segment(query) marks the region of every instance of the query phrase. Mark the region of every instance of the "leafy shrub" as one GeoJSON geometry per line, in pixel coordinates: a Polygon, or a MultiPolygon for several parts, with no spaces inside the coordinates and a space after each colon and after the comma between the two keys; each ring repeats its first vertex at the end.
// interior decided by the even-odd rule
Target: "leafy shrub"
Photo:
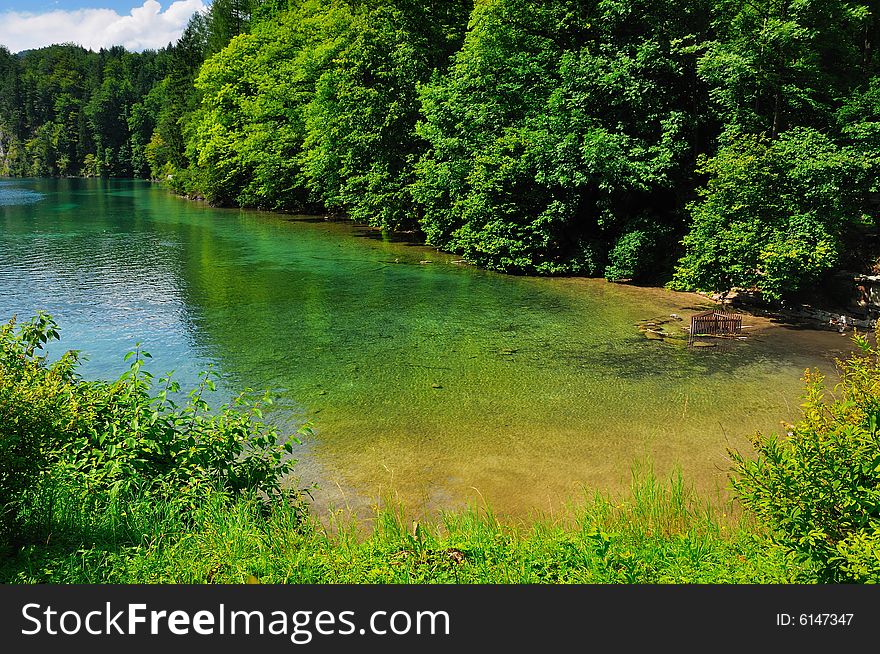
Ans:
{"type": "Polygon", "coordinates": [[[774,141],[761,136],[731,132],[726,135],[718,152],[713,158],[702,160],[701,172],[710,177],[706,187],[700,191],[702,199],[690,205],[692,226],[684,241],[687,252],[679,263],[671,287],[681,290],[726,290],[736,287],[759,289],[768,299],[777,299],[810,288],[838,264],[849,233],[864,221],[863,205],[876,162],[874,157],[857,148],[840,147],[824,134],[812,129],[798,128],[787,131],[774,141]]]}
{"type": "Polygon", "coordinates": [[[273,497],[282,495],[281,478],[292,470],[295,462],[291,457],[296,437],[281,437],[276,429],[262,422],[262,408],[272,400],[266,395],[257,398],[246,392],[213,412],[205,398],[216,388],[211,371],[203,373],[198,385],[179,406],[180,385],[168,375],[156,381],[142,366],[151,355],[138,349],[125,356],[132,365],[116,382],[84,381],[76,375],[77,353],[69,352],[52,364],[41,351],[48,341],[59,337],[52,317],[42,314],[16,330],[14,319],[0,329],[0,502],[5,508],[6,526],[13,525],[16,502],[39,475],[55,475],[95,493],[148,493],[196,504],[210,491],[219,490],[229,495],[254,492],[273,497]]]}
{"type": "Polygon", "coordinates": [[[644,279],[656,273],[656,267],[661,258],[659,255],[661,246],[668,240],[668,231],[657,225],[646,220],[636,222],[630,230],[623,233],[609,253],[609,264],[605,271],[605,277],[610,280],[633,279],[644,279]]]}
{"type": "Polygon", "coordinates": [[[65,409],[72,382],[72,372],[76,359],[75,354],[69,353],[53,364],[47,364],[39,354],[45,344],[58,336],[55,323],[48,316],[41,314],[16,330],[14,318],[0,328],[0,539],[15,526],[14,501],[40,471],[48,466],[50,452],[62,439],[59,427],[65,420],[65,409]]]}
{"type": "Polygon", "coordinates": [[[841,380],[829,402],[824,381],[818,373],[808,371],[805,378],[807,391],[801,420],[790,426],[786,437],[757,435],[752,441],[758,455],[755,461],[739,453],[732,453],[736,472],[734,487],[742,501],[772,528],[777,539],[793,553],[812,567],[822,582],[880,582],[880,349],[862,336],[856,336],[861,352],[844,361],[838,361],[841,380]]]}

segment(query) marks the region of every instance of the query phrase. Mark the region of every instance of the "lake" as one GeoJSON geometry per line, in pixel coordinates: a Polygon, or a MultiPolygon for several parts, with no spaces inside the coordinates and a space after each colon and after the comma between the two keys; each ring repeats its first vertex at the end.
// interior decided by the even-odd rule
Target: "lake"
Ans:
{"type": "Polygon", "coordinates": [[[687,481],[709,496],[726,488],[727,447],[747,448],[750,432],[779,430],[780,422],[797,418],[803,369],[817,366],[830,373],[833,359],[848,349],[849,340],[835,333],[797,330],[747,316],[749,338],[718,348],[695,349],[647,339],[638,329],[639,321],[689,315],[708,305],[702,296],[575,278],[554,279],[506,276],[463,265],[457,257],[401,241],[352,223],[255,211],[223,210],[179,198],[149,182],[65,179],[0,180],[0,319],[48,310],[62,326],[62,349],[78,349],[88,356],[82,374],[93,379],[115,376],[127,367],[122,358],[138,341],[154,356],[150,369],[157,374],[173,369],[184,384],[192,384],[199,370],[213,364],[222,376],[221,397],[244,387],[273,390],[279,401],[273,419],[291,428],[308,420],[315,432],[299,451],[302,484],[317,483],[316,506],[361,509],[382,498],[393,497],[415,513],[489,502],[501,515],[553,514],[588,489],[620,489],[628,484],[633,463],[650,459],[660,475],[680,466],[687,481]]]}

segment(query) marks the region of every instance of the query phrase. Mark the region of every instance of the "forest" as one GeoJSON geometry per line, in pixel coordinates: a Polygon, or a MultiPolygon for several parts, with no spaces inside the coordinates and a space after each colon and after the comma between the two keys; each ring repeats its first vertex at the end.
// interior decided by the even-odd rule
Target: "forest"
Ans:
{"type": "Polygon", "coordinates": [[[876,0],[475,0],[215,0],[206,13],[195,14],[180,39],[162,50],[133,53],[117,48],[92,52],[70,44],[17,53],[0,48],[0,175],[135,177],[162,180],[177,192],[219,205],[338,215],[387,230],[410,232],[428,244],[490,269],[523,274],[574,274],[666,284],[680,290],[753,289],[770,301],[802,296],[829,284],[836,272],[874,272],[880,250],[877,228],[880,215],[880,3],[876,0]]]}

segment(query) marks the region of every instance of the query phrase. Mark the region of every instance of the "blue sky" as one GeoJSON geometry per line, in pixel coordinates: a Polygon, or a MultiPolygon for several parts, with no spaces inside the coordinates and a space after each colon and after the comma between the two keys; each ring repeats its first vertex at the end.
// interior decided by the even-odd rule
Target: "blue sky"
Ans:
{"type": "Polygon", "coordinates": [[[193,13],[204,9],[210,0],[0,0],[0,43],[14,52],[62,42],[73,42],[92,49],[121,45],[133,50],[162,47],[177,39],[193,13]]]}
{"type": "Polygon", "coordinates": [[[53,10],[72,10],[90,8],[106,8],[115,10],[118,14],[128,14],[133,7],[143,5],[135,0],[0,0],[0,12],[5,12],[11,10],[15,11],[41,13],[53,10]]]}

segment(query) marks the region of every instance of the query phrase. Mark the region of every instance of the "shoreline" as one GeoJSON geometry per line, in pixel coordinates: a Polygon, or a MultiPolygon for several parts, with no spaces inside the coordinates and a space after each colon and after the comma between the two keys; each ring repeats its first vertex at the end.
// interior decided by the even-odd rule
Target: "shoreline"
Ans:
{"type": "MultiPolygon", "coordinates": [[[[387,231],[392,240],[449,257],[456,257],[450,263],[515,278],[603,281],[618,287],[639,289],[647,291],[660,291],[693,296],[706,303],[705,307],[729,307],[737,312],[754,317],[765,318],[792,327],[813,329],[819,331],[840,331],[840,317],[845,316],[847,325],[843,333],[853,333],[853,328],[863,331],[874,331],[880,321],[878,317],[871,318],[857,317],[853,311],[827,308],[817,304],[801,303],[786,307],[784,303],[765,303],[750,292],[737,289],[725,292],[689,291],[672,291],[664,285],[642,284],[628,280],[610,280],[603,277],[590,277],[575,275],[539,275],[531,273],[518,273],[486,268],[464,258],[460,254],[446,251],[426,243],[418,237],[418,230],[390,231],[340,215],[327,213],[303,213],[298,211],[282,209],[268,209],[246,206],[220,206],[211,204],[202,196],[177,192],[167,184],[167,180],[157,179],[68,175],[47,178],[60,180],[77,179],[102,179],[106,181],[135,181],[157,186],[174,197],[204,205],[213,210],[250,212],[288,217],[297,216],[312,220],[320,220],[329,223],[347,224],[357,229],[379,234],[387,231]]],[[[0,176],[2,180],[22,180],[39,178],[0,176]]]]}
{"type": "MultiPolygon", "coordinates": [[[[632,288],[648,291],[659,291],[683,295],[691,295],[706,303],[706,308],[728,306],[745,315],[777,321],[787,326],[814,329],[820,331],[839,331],[838,321],[841,315],[846,315],[847,332],[851,333],[854,327],[863,331],[874,331],[878,322],[877,318],[869,319],[857,318],[850,312],[833,311],[805,303],[792,308],[762,302],[748,293],[727,292],[673,291],[664,286],[652,283],[644,285],[630,280],[612,280],[602,277],[590,277],[578,275],[540,275],[529,273],[524,274],[486,268],[464,258],[460,254],[440,249],[419,239],[417,230],[388,231],[390,238],[398,242],[450,257],[457,257],[450,263],[515,278],[604,281],[617,287],[632,288]]],[[[387,230],[340,215],[324,213],[308,213],[279,209],[264,209],[257,207],[235,207],[215,206],[200,196],[178,193],[166,185],[164,180],[144,180],[161,187],[176,197],[205,205],[216,210],[243,211],[282,216],[301,216],[307,219],[319,219],[328,223],[348,224],[357,229],[380,234],[387,230]]]]}

